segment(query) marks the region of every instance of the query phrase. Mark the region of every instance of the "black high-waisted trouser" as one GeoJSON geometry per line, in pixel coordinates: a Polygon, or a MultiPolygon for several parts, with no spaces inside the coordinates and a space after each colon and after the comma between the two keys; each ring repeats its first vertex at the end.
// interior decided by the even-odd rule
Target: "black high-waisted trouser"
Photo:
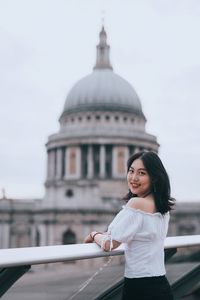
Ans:
{"type": "Polygon", "coordinates": [[[174,300],[173,295],[171,289],[171,288],[167,279],[165,276],[158,276],[154,277],[132,278],[125,278],[124,280],[124,284],[122,300],[174,300]]]}

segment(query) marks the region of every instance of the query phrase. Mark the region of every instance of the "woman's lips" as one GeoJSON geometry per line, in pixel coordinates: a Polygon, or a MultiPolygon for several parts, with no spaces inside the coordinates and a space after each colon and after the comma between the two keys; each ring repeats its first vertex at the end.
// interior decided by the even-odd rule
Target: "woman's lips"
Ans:
{"type": "Polygon", "coordinates": [[[131,184],[132,188],[137,188],[141,185],[132,184],[132,186],[131,184]]]}

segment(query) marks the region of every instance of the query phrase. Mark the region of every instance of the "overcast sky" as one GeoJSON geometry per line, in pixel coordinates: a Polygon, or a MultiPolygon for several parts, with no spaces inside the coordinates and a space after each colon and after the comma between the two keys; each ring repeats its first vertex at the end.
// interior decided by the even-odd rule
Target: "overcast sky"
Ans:
{"type": "Polygon", "coordinates": [[[144,113],[147,119],[146,131],[156,136],[161,146],[159,152],[171,179],[172,193],[178,200],[200,200],[199,186],[200,182],[200,70],[200,0],[120,0],[108,0],[104,1],[90,0],[0,0],[0,7],[0,189],[5,188],[7,197],[18,198],[43,198],[46,172],[46,155],[45,144],[49,135],[59,130],[58,119],[63,109],[66,97],[70,89],[78,80],[92,72],[96,57],[96,46],[104,15],[104,22],[111,48],[110,55],[114,71],[130,82],[140,97],[144,113]]]}

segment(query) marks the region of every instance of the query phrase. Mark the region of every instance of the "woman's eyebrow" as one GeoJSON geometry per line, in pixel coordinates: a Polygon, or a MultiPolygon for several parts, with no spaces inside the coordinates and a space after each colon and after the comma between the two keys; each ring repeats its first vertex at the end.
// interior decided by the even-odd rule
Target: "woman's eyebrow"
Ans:
{"type": "MultiPolygon", "coordinates": [[[[144,170],[142,171],[148,171],[144,168],[139,168],[138,171],[144,170]]],[[[130,167],[129,170],[136,170],[132,167],[130,167]]]]}
{"type": "Polygon", "coordinates": [[[130,169],[133,170],[135,169],[133,167],[129,167],[129,171],[130,169]]]}

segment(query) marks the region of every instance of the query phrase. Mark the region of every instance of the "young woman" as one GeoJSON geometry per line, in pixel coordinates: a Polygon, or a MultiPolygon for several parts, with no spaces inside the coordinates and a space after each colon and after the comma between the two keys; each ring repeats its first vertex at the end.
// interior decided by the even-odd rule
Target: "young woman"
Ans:
{"type": "Polygon", "coordinates": [[[169,220],[169,212],[174,204],[174,200],[170,195],[170,182],[166,171],[160,159],[156,153],[143,151],[135,154],[128,159],[127,166],[127,180],[129,191],[125,198],[127,203],[110,224],[106,233],[92,232],[86,237],[85,242],[95,242],[99,245],[106,251],[117,248],[121,243],[125,243],[125,275],[123,295],[122,300],[172,300],[173,297],[170,286],[165,276],[164,253],[164,241],[167,233],[169,220]]]}

